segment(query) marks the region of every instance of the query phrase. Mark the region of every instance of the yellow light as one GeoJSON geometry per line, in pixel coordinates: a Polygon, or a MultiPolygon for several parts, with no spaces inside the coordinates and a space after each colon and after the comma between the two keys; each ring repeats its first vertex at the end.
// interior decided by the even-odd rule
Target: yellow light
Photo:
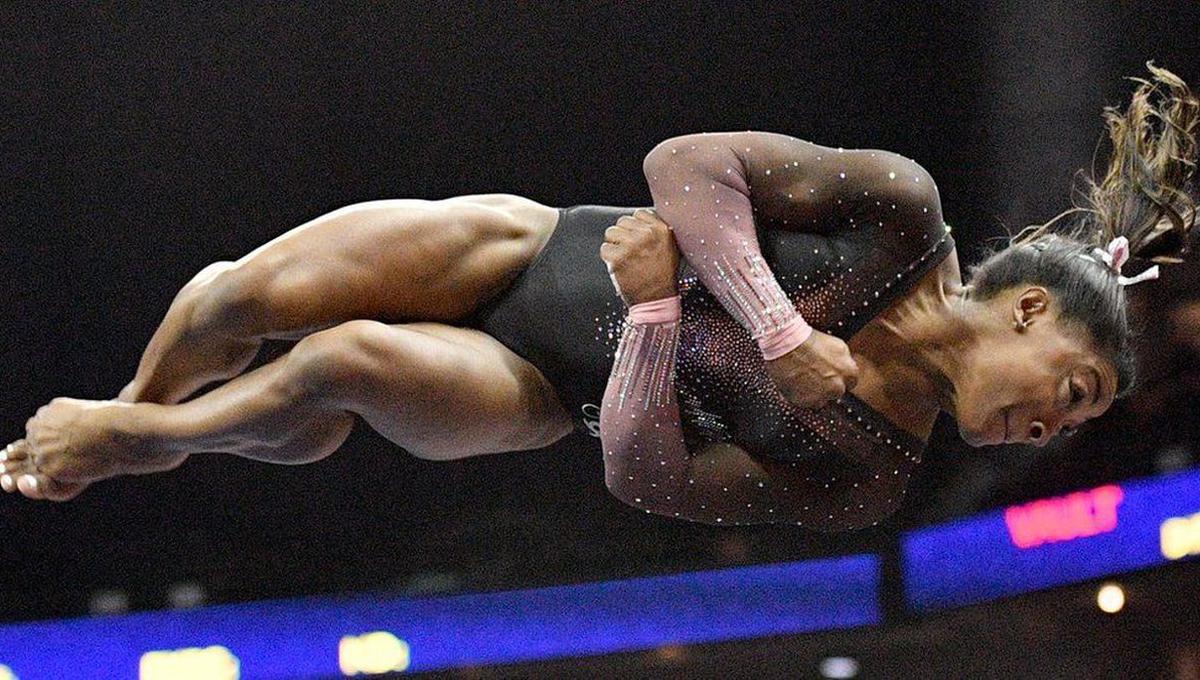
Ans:
{"type": "Polygon", "coordinates": [[[1160,548],[1162,553],[1167,559],[1176,560],[1193,555],[1200,554],[1200,512],[1189,517],[1179,517],[1167,519],[1160,525],[1160,548]]]}
{"type": "Polygon", "coordinates": [[[12,671],[8,666],[0,664],[0,680],[18,680],[18,678],[12,671]]]}
{"type": "Polygon", "coordinates": [[[347,676],[362,674],[376,674],[403,671],[407,670],[410,664],[410,649],[408,644],[391,633],[383,630],[356,636],[344,636],[339,643],[339,665],[343,674],[347,676]]]}
{"type": "Polygon", "coordinates": [[[1125,594],[1122,588],[1116,584],[1105,584],[1099,590],[1097,594],[1097,603],[1100,609],[1106,613],[1113,614],[1120,612],[1125,603],[1125,594]]]}
{"type": "Polygon", "coordinates": [[[174,650],[151,651],[142,655],[139,666],[139,680],[238,680],[240,676],[240,662],[227,648],[220,646],[212,646],[205,648],[189,648],[174,650]]]}

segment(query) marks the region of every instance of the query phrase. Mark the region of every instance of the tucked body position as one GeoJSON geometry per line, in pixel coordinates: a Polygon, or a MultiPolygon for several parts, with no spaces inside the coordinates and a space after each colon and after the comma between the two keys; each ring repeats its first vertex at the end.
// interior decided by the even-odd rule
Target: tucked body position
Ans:
{"type": "Polygon", "coordinates": [[[1190,249],[1195,219],[1197,98],[1177,76],[1148,63],[1154,80],[1142,81],[1126,109],[1104,112],[1112,149],[1105,175],[1086,179],[1085,203],[1023,230],[963,274],[933,177],[911,159],[884,150],[832,148],[783,134],[753,131],[691,134],[665,140],[644,158],[653,207],[585,205],[557,208],[507,194],[461,196],[442,200],[381,200],[349,206],[299,226],[233,262],[218,262],[200,271],[176,296],[127,386],[112,400],[54,399],[27,421],[25,436],[3,449],[0,487],[36,499],[67,500],[104,477],[169,470],[196,453],[219,452],[288,465],[315,461],[337,450],[358,417],[410,454],[436,461],[541,448],[573,433],[596,438],[608,487],[620,500],[649,513],[720,525],[780,522],[831,532],[876,524],[898,508],[939,412],[948,412],[970,445],[1043,444],[1100,415],[1134,386],[1133,353],[1123,287],[1157,275],[1157,264],[1179,262],[1190,249]],[[286,355],[245,373],[263,341],[274,337],[298,341],[286,355]],[[202,385],[224,380],[218,388],[189,399],[202,385]]]}

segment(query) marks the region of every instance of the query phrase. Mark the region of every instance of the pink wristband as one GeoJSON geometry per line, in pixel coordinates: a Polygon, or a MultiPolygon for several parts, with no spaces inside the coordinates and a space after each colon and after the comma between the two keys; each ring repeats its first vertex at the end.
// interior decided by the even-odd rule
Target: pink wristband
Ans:
{"type": "Polygon", "coordinates": [[[757,338],[757,342],[764,359],[771,360],[778,358],[790,352],[807,340],[814,329],[798,314],[793,319],[777,330],[765,334],[757,338]]]}
{"type": "Polygon", "coordinates": [[[627,316],[630,323],[657,323],[677,321],[681,318],[681,308],[680,295],[638,304],[629,307],[627,316]]]}

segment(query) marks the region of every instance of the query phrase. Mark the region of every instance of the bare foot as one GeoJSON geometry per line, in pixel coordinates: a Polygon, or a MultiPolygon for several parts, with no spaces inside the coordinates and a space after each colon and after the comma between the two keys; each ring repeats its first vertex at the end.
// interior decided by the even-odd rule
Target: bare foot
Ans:
{"type": "Polygon", "coordinates": [[[147,405],[110,401],[91,401],[57,397],[41,409],[26,424],[26,437],[9,445],[0,455],[0,487],[7,492],[17,491],[30,498],[62,501],[72,499],[92,482],[123,474],[141,474],[172,469],[186,460],[186,454],[164,454],[155,448],[150,439],[140,432],[146,423],[139,421],[137,416],[148,416],[147,405]]]}

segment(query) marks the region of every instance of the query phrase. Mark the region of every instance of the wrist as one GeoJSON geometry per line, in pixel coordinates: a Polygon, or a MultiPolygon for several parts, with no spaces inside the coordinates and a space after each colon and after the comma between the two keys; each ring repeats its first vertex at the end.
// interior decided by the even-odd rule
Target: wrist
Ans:
{"type": "Polygon", "coordinates": [[[757,338],[756,341],[765,360],[773,360],[785,355],[802,345],[811,335],[814,329],[797,313],[793,318],[778,329],[765,334],[757,338]]]}
{"type": "Polygon", "coordinates": [[[677,296],[678,292],[676,286],[672,286],[649,290],[632,295],[628,297],[627,302],[628,306],[630,307],[672,297],[677,296]]]}
{"type": "Polygon", "coordinates": [[[681,300],[678,294],[672,296],[635,304],[629,307],[627,318],[632,323],[658,323],[678,321],[681,317],[681,300]]]}

